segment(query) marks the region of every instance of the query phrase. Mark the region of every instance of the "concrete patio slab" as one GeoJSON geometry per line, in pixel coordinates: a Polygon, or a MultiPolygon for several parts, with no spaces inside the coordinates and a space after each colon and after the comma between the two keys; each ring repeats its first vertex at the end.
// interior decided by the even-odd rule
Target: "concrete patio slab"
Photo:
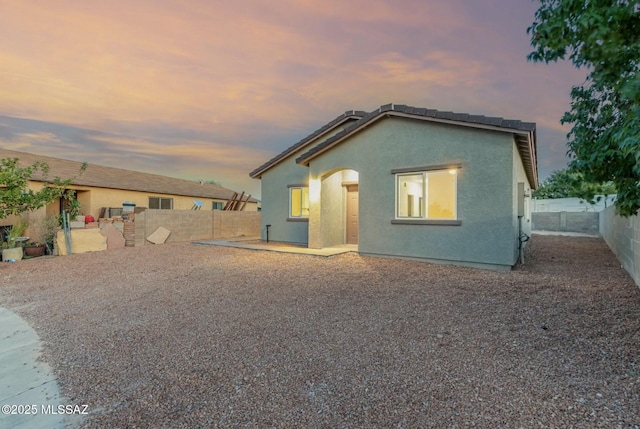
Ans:
{"type": "Polygon", "coordinates": [[[580,233],[578,232],[560,231],[554,231],[536,230],[532,230],[532,234],[536,235],[559,236],[582,237],[586,237],[597,238],[601,236],[597,234],[580,233]]]}
{"type": "Polygon", "coordinates": [[[358,252],[358,246],[346,244],[332,247],[328,247],[320,249],[314,249],[298,246],[290,246],[279,243],[273,243],[259,242],[259,238],[248,238],[244,239],[216,240],[204,241],[200,241],[193,243],[200,245],[209,245],[239,248],[254,250],[299,254],[328,257],[351,252],[358,252]]]}

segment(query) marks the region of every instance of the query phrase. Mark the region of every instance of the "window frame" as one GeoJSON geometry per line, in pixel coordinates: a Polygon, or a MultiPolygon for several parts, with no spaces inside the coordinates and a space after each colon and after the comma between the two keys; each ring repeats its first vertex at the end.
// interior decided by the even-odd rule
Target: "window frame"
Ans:
{"type": "Polygon", "coordinates": [[[437,225],[459,226],[463,222],[459,219],[458,200],[458,180],[459,172],[462,167],[462,164],[448,164],[446,165],[438,165],[395,169],[390,172],[394,175],[394,216],[390,223],[395,224],[437,225]],[[456,170],[454,186],[454,218],[432,218],[426,217],[428,206],[427,179],[428,175],[439,172],[447,172],[450,170],[456,170]],[[419,209],[421,216],[419,217],[399,216],[400,197],[399,186],[401,177],[421,175],[422,194],[423,196],[419,209]]]}
{"type": "Polygon", "coordinates": [[[173,198],[169,197],[149,196],[148,199],[148,205],[149,209],[156,210],[172,210],[173,208],[173,198]],[[157,199],[158,201],[158,207],[156,208],[152,208],[151,205],[151,200],[153,199],[157,199]],[[162,202],[164,201],[169,201],[170,208],[163,208],[162,206],[162,202]]]}
{"type": "Polygon", "coordinates": [[[309,209],[309,189],[308,185],[296,184],[294,185],[288,185],[288,207],[287,220],[290,221],[307,222],[309,217],[308,211],[309,209]],[[299,208],[300,212],[300,216],[293,216],[292,213],[292,191],[299,189],[301,193],[300,196],[300,206],[299,208]],[[305,189],[306,190],[307,212],[304,216],[304,208],[305,197],[304,199],[305,189]]]}

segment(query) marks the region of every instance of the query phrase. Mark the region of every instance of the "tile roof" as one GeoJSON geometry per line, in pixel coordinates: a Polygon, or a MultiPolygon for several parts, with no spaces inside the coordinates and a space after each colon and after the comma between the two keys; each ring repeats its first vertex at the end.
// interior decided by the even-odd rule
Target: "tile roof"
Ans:
{"type": "Polygon", "coordinates": [[[356,120],[361,118],[368,113],[367,112],[350,110],[345,112],[298,142],[284,151],[274,157],[250,173],[250,177],[254,178],[258,177],[267,170],[292,154],[309,144],[315,139],[325,133],[351,120],[356,120]]]}
{"type": "MultiPolygon", "coordinates": [[[[226,200],[231,198],[234,192],[221,186],[158,175],[102,166],[94,164],[88,164],[83,174],[78,174],[82,164],[81,162],[9,150],[0,148],[0,158],[19,158],[19,165],[24,166],[32,165],[37,161],[48,163],[49,169],[48,178],[60,177],[64,179],[74,177],[72,184],[82,186],[105,188],[194,197],[221,199],[226,200]]],[[[32,176],[32,180],[39,181],[43,179],[42,174],[38,172],[32,176]]],[[[251,201],[256,202],[252,197],[251,201]]]]}
{"type": "Polygon", "coordinates": [[[492,130],[511,133],[515,136],[516,141],[527,175],[532,187],[536,188],[538,183],[536,137],[536,124],[518,120],[504,119],[500,117],[489,117],[481,115],[473,115],[466,113],[458,113],[394,104],[387,104],[371,112],[365,114],[355,122],[351,123],[343,130],[295,159],[298,164],[307,165],[312,158],[338,144],[351,135],[360,131],[381,118],[392,116],[413,118],[417,119],[492,130]]]}

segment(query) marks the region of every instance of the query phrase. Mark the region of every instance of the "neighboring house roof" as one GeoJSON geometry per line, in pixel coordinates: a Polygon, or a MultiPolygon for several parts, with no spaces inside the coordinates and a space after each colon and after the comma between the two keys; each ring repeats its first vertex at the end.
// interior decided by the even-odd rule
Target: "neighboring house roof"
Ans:
{"type": "MultiPolygon", "coordinates": [[[[49,167],[47,178],[51,181],[55,176],[64,179],[73,178],[72,185],[125,190],[153,193],[228,200],[235,192],[221,186],[174,178],[158,175],[102,166],[88,163],[85,172],[78,174],[83,163],[74,161],[3,149],[0,148],[0,159],[9,158],[18,158],[20,165],[24,167],[32,165],[36,162],[45,162],[49,167]]],[[[39,170],[30,180],[43,181],[43,176],[39,170]]],[[[252,202],[258,201],[252,198],[252,202]]]]}
{"type": "Polygon", "coordinates": [[[340,115],[334,119],[284,151],[262,165],[251,172],[250,177],[255,178],[259,176],[267,170],[300,149],[303,148],[311,143],[318,137],[342,125],[347,122],[360,119],[367,114],[367,112],[350,110],[340,115]]]}
{"type": "MultiPolygon", "coordinates": [[[[308,165],[312,159],[329,149],[381,119],[392,116],[409,118],[428,121],[510,133],[514,135],[526,174],[532,187],[537,189],[538,183],[536,137],[536,127],[535,123],[485,116],[451,112],[393,104],[388,104],[368,113],[358,112],[360,116],[357,121],[347,125],[345,129],[304,153],[296,159],[297,164],[308,165]]],[[[289,154],[304,146],[336,120],[334,120],[300,142],[285,151],[251,173],[251,177],[256,177],[270,167],[276,164],[289,154]]]]}

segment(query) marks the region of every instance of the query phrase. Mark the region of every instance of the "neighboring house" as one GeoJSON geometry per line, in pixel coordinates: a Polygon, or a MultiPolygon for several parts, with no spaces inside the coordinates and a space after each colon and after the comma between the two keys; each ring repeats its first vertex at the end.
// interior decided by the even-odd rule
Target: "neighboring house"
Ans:
{"type": "MultiPolygon", "coordinates": [[[[89,164],[83,174],[78,174],[83,163],[73,161],[21,152],[0,149],[0,158],[18,158],[21,166],[31,166],[37,161],[48,163],[49,168],[48,178],[52,179],[57,176],[63,179],[74,178],[72,184],[67,188],[75,190],[81,213],[98,219],[102,208],[123,208],[123,202],[132,202],[139,208],[188,210],[194,207],[194,199],[204,204],[199,210],[222,209],[235,192],[221,186],[151,174],[89,164]]],[[[45,207],[28,214],[30,221],[48,215],[57,215],[61,212],[62,202],[57,200],[45,207]]],[[[39,172],[29,182],[30,188],[39,189],[42,185],[42,177],[39,172]]],[[[251,199],[243,210],[252,211],[257,210],[257,200],[251,199]]],[[[6,219],[0,219],[0,225],[11,225],[15,219],[11,217],[6,219]]]]}
{"type": "Polygon", "coordinates": [[[268,225],[270,240],[304,244],[313,249],[353,243],[362,254],[423,259],[433,261],[501,269],[508,269],[518,262],[522,234],[529,234],[531,226],[529,203],[531,189],[538,186],[535,124],[499,118],[447,112],[389,104],[369,113],[358,111],[346,112],[250,173],[250,177],[262,179],[262,231],[264,239],[268,225]]]}

